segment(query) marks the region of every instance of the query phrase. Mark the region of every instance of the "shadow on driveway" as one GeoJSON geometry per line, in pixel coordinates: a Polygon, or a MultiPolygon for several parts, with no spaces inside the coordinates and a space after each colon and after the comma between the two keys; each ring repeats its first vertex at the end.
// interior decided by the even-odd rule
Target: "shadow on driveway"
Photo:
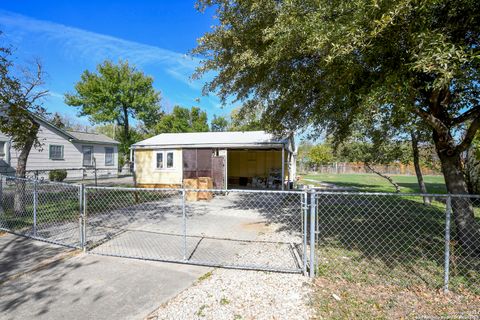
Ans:
{"type": "Polygon", "coordinates": [[[0,313],[2,319],[126,319],[143,318],[160,305],[190,286],[202,275],[210,270],[210,268],[126,259],[102,256],[88,255],[82,253],[75,255],[64,248],[8,234],[0,237],[0,273],[3,279],[0,283],[0,313]]]}

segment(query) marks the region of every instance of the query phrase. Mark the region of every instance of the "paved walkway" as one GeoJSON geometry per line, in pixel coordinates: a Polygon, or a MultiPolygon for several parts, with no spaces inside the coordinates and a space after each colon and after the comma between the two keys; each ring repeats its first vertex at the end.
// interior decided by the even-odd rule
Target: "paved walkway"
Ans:
{"type": "Polygon", "coordinates": [[[119,319],[142,319],[165,302],[190,286],[211,268],[99,256],[74,252],[64,248],[8,234],[0,237],[0,319],[119,319]]]}

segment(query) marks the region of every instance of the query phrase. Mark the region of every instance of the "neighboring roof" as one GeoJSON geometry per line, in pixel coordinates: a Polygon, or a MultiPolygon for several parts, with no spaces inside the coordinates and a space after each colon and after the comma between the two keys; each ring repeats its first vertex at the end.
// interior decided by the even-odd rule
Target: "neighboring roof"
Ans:
{"type": "Polygon", "coordinates": [[[209,132],[187,133],[169,133],[161,134],[145,140],[136,143],[132,145],[132,149],[149,148],[162,148],[183,147],[206,148],[211,147],[222,148],[280,148],[283,146],[288,147],[288,138],[280,138],[263,131],[245,131],[243,132],[209,132]]]}
{"type": "MultiPolygon", "coordinates": [[[[53,124],[43,117],[34,113],[30,113],[38,122],[64,136],[69,139],[73,142],[93,143],[112,144],[120,144],[119,142],[105,135],[97,133],[90,133],[77,131],[67,130],[58,127],[53,124]]],[[[1,107],[0,112],[2,112],[1,107]]]]}
{"type": "Polygon", "coordinates": [[[115,144],[119,144],[119,142],[103,134],[97,133],[91,133],[76,131],[67,130],[68,133],[73,136],[75,141],[94,143],[115,144]]]}

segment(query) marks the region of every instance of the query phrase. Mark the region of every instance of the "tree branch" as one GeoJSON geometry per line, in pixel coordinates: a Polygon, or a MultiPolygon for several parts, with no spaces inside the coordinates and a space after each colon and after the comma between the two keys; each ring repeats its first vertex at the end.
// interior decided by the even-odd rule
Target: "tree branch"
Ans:
{"type": "Polygon", "coordinates": [[[429,124],[433,129],[437,131],[438,134],[444,136],[449,134],[449,130],[447,126],[440,120],[430,113],[426,111],[421,108],[413,108],[414,112],[429,124]]]}
{"type": "Polygon", "coordinates": [[[453,125],[457,125],[469,120],[473,117],[479,114],[480,114],[480,105],[477,105],[475,106],[461,115],[453,119],[452,122],[453,125]]]}
{"type": "Polygon", "coordinates": [[[372,171],[374,173],[385,179],[395,188],[395,192],[398,193],[400,192],[400,186],[396,183],[394,182],[392,178],[384,174],[380,173],[380,171],[375,170],[368,162],[364,162],[365,167],[372,171]]]}
{"type": "Polygon", "coordinates": [[[465,135],[462,141],[455,149],[456,152],[460,153],[466,150],[471,144],[477,132],[480,128],[480,115],[476,115],[478,116],[473,120],[468,128],[465,133],[465,135]]]}

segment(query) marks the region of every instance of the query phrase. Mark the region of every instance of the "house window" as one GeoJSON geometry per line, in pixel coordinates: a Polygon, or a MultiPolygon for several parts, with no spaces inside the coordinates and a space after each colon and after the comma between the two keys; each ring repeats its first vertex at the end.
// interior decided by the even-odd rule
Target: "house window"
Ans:
{"type": "Polygon", "coordinates": [[[113,166],[114,164],[114,148],[110,147],[106,147],[105,150],[105,165],[108,166],[113,166]]]}
{"type": "Polygon", "coordinates": [[[82,147],[83,159],[83,166],[92,166],[93,164],[93,147],[91,146],[84,146],[82,147]]]}
{"type": "Polygon", "coordinates": [[[157,153],[156,156],[156,168],[158,169],[162,169],[163,167],[163,153],[157,153]]]}
{"type": "Polygon", "coordinates": [[[156,152],[156,160],[155,165],[156,169],[173,169],[174,167],[174,152],[172,151],[164,151],[160,152],[156,152]]]}
{"type": "Polygon", "coordinates": [[[174,161],[173,156],[173,152],[168,152],[166,153],[167,155],[167,164],[166,162],[167,168],[173,168],[173,163],[174,161]]]}
{"type": "Polygon", "coordinates": [[[54,160],[63,160],[64,158],[64,146],[62,145],[50,145],[49,148],[49,159],[54,160]]]}
{"type": "Polygon", "coordinates": [[[5,160],[5,157],[6,153],[5,148],[6,144],[5,141],[0,141],[0,160],[5,160]]]}

